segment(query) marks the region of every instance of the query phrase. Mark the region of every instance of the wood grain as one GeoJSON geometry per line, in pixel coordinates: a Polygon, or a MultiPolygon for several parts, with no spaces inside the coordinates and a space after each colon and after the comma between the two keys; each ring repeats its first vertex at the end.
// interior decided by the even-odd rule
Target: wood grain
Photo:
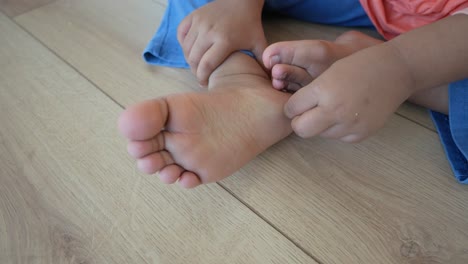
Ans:
{"type": "MultiPolygon", "coordinates": [[[[468,200],[468,188],[455,183],[436,133],[407,119],[394,115],[378,135],[361,144],[349,145],[319,139],[303,140],[293,136],[277,144],[246,166],[237,174],[225,180],[221,184],[260,215],[323,263],[466,263],[468,256],[468,206],[464,201],[468,200]]],[[[129,4],[125,1],[60,1],[17,18],[17,21],[115,100],[125,106],[150,97],[188,90],[197,85],[188,71],[158,67],[148,68],[138,57],[156,28],[162,14],[161,4],[149,1],[129,4]]],[[[301,37],[312,33],[304,33],[300,27],[292,27],[288,29],[279,28],[277,39],[287,36],[288,30],[301,37]]],[[[329,36],[337,35],[343,29],[315,26],[313,30],[329,36]]]]}
{"type": "Polygon", "coordinates": [[[52,2],[55,0],[0,0],[0,11],[4,12],[7,16],[13,17],[24,13],[32,10],[36,8],[52,2]]]}
{"type": "Polygon", "coordinates": [[[437,136],[433,133],[394,115],[380,134],[363,143],[355,145],[346,145],[331,141],[315,140],[306,141],[293,136],[271,148],[255,161],[243,168],[239,174],[222,182],[225,186],[286,234],[324,263],[464,263],[468,260],[467,203],[468,190],[466,186],[455,183],[441,151],[437,136]]]}
{"type": "Polygon", "coordinates": [[[402,116],[407,118],[431,130],[436,131],[436,130],[435,126],[430,117],[429,110],[427,109],[411,103],[406,103],[402,105],[401,105],[398,111],[398,113],[402,116]]]}
{"type": "Polygon", "coordinates": [[[119,102],[125,105],[164,94],[191,90],[196,79],[187,70],[162,67],[150,67],[142,59],[142,52],[148,41],[154,33],[163,14],[163,6],[157,2],[147,1],[135,2],[106,0],[100,1],[82,0],[78,1],[68,0],[54,3],[43,9],[38,9],[23,16],[19,16],[15,20],[38,38],[46,45],[57,53],[105,92],[124,100],[119,102]],[[128,90],[133,91],[129,98],[128,90]]]}
{"type": "Polygon", "coordinates": [[[312,259],[228,193],[217,185],[204,186],[193,191],[183,191],[179,188],[162,185],[156,177],[145,177],[135,172],[134,163],[125,153],[125,141],[117,134],[115,122],[121,108],[75,71],[4,16],[0,14],[0,249],[0,263],[247,263],[316,263],[312,259]]]}

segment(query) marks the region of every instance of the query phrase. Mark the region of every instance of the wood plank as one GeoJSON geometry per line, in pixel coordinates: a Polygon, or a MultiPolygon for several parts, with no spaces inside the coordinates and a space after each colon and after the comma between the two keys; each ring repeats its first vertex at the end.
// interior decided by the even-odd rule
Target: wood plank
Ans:
{"type": "Polygon", "coordinates": [[[398,113],[404,117],[405,117],[431,130],[436,131],[435,125],[433,123],[430,116],[429,111],[429,110],[420,106],[410,103],[407,102],[400,106],[399,110],[398,108],[398,113]]]}
{"type": "Polygon", "coordinates": [[[52,2],[55,0],[0,0],[0,11],[4,12],[7,16],[13,17],[27,12],[44,5],[52,2]]]}
{"type": "Polygon", "coordinates": [[[380,134],[361,144],[347,145],[335,142],[319,140],[306,141],[293,136],[278,144],[262,155],[260,159],[244,167],[238,176],[228,178],[221,183],[277,227],[324,263],[468,263],[467,203],[468,187],[455,183],[441,151],[436,134],[394,115],[380,134]]]}
{"type": "MultiPolygon", "coordinates": [[[[361,144],[349,145],[319,139],[303,140],[293,136],[273,147],[233,176],[223,181],[223,185],[279,229],[324,263],[466,263],[468,252],[468,212],[467,207],[468,189],[454,181],[436,134],[425,128],[399,116],[393,116],[383,130],[376,136],[361,144]]],[[[124,105],[170,92],[185,91],[196,84],[188,72],[157,67],[151,68],[145,67],[138,57],[162,15],[161,7],[150,1],[143,1],[130,5],[123,1],[104,1],[95,2],[83,0],[79,2],[63,1],[43,8],[16,19],[24,26],[116,100],[124,105]],[[126,9],[124,18],[117,18],[112,14],[126,9]],[[56,21],[69,21],[68,27],[56,21]],[[121,62],[127,62],[124,70],[120,69],[121,62]]]]}
{"type": "Polygon", "coordinates": [[[115,2],[111,0],[97,1],[86,0],[77,1],[68,0],[57,2],[43,9],[39,9],[14,19],[19,23],[24,26],[44,43],[96,84],[106,92],[124,100],[120,102],[125,105],[164,94],[191,90],[195,79],[186,69],[177,69],[162,67],[153,67],[146,65],[142,59],[141,54],[148,41],[154,33],[162,16],[163,8],[160,3],[147,0],[137,3],[125,1],[115,2]],[[128,97],[129,89],[135,91],[128,97]],[[77,34],[83,39],[77,41],[77,34]],[[114,78],[119,75],[125,78],[114,78]],[[53,25],[59,21],[61,25],[53,25]],[[51,17],[44,19],[44,15],[51,17]],[[103,43],[107,43],[104,48],[103,43]]]}
{"type": "Polygon", "coordinates": [[[229,263],[315,263],[312,259],[219,186],[215,185],[206,186],[193,191],[184,191],[179,188],[163,186],[156,177],[145,177],[135,172],[134,163],[125,153],[125,143],[116,131],[116,118],[122,109],[75,71],[0,13],[0,251],[0,263],[229,263]]]}

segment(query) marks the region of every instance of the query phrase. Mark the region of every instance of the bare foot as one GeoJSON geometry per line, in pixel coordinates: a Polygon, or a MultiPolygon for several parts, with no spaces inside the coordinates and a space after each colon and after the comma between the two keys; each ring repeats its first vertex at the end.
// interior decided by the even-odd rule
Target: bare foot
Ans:
{"type": "Polygon", "coordinates": [[[179,183],[182,187],[192,188],[205,183],[216,182],[232,174],[260,153],[292,132],[289,120],[283,115],[283,106],[290,95],[272,89],[268,76],[254,59],[240,53],[234,53],[210,77],[208,92],[178,94],[146,101],[130,107],[121,114],[119,121],[119,128],[122,134],[129,139],[128,151],[131,156],[137,159],[137,165],[140,170],[149,174],[158,172],[162,183],[179,183]]]}
{"type": "Polygon", "coordinates": [[[319,40],[306,40],[281,42],[270,45],[263,53],[263,62],[266,67],[272,71],[272,84],[275,89],[292,91],[296,91],[308,84],[331,66],[334,62],[365,48],[381,43],[382,41],[371,37],[356,31],[349,31],[339,36],[334,42],[319,40]]]}

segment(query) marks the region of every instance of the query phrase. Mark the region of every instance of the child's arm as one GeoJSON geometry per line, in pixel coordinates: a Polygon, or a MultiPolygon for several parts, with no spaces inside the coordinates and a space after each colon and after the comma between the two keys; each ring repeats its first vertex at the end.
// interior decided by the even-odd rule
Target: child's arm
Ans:
{"type": "Polygon", "coordinates": [[[197,77],[201,85],[207,85],[208,79],[211,74],[232,52],[240,50],[250,50],[260,61],[262,53],[266,46],[266,41],[261,22],[261,16],[264,0],[217,0],[206,5],[196,10],[183,20],[179,26],[178,31],[178,39],[183,49],[185,57],[190,66],[192,71],[197,77]]]}
{"type": "Polygon", "coordinates": [[[458,14],[444,19],[424,27],[419,28],[395,38],[386,44],[395,49],[401,60],[408,70],[414,83],[411,88],[416,91],[431,88],[464,78],[468,77],[468,15],[462,14],[458,14]]]}
{"type": "Polygon", "coordinates": [[[303,137],[310,137],[318,135],[328,138],[339,139],[346,142],[357,142],[374,133],[383,126],[388,117],[414,92],[432,88],[437,86],[468,77],[468,15],[459,14],[449,17],[437,22],[406,33],[388,42],[368,48],[347,57],[337,62],[311,83],[294,94],[285,105],[285,114],[292,119],[292,126],[296,133],[303,137]]]}

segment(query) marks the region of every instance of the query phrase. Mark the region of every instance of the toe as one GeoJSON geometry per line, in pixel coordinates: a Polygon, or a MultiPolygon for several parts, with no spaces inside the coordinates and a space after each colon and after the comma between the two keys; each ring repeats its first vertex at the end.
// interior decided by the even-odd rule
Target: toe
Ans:
{"type": "Polygon", "coordinates": [[[315,78],[322,72],[338,59],[336,44],[327,41],[317,40],[303,40],[301,41],[295,41],[279,42],[271,45],[264,51],[263,58],[264,64],[270,69],[277,64],[287,64],[297,66],[306,69],[313,78],[315,78]]]}
{"type": "Polygon", "coordinates": [[[201,181],[199,177],[194,173],[189,171],[184,171],[186,172],[183,172],[179,179],[179,183],[183,188],[187,188],[187,189],[196,187],[200,185],[201,185],[201,181]]]}
{"type": "Polygon", "coordinates": [[[141,141],[130,141],[128,144],[127,149],[129,154],[133,157],[138,159],[150,154],[156,152],[163,150],[165,146],[164,132],[157,134],[156,136],[149,140],[141,141]]]}
{"type": "Polygon", "coordinates": [[[166,151],[162,151],[154,153],[153,153],[142,158],[137,160],[137,165],[138,169],[144,173],[148,174],[152,174],[157,172],[166,166],[174,163],[172,156],[166,151]]]}
{"type": "Polygon", "coordinates": [[[121,114],[118,124],[120,132],[126,137],[131,140],[146,140],[152,138],[161,131],[164,127],[168,117],[168,108],[166,100],[163,98],[158,98],[160,99],[149,100],[130,107],[121,114]]]}
{"type": "Polygon", "coordinates": [[[272,79],[282,81],[288,85],[284,87],[274,87],[278,89],[285,89],[295,91],[299,88],[303,87],[313,81],[312,76],[303,68],[291,65],[283,64],[276,64],[272,69],[272,79]]]}
{"type": "Polygon", "coordinates": [[[280,90],[287,89],[285,88],[289,85],[288,84],[286,81],[279,79],[272,78],[272,84],[273,88],[278,89],[276,90],[280,90]]]}
{"type": "Polygon", "coordinates": [[[180,166],[176,164],[172,164],[163,168],[159,173],[159,177],[161,181],[162,182],[166,184],[172,184],[176,182],[185,170],[180,166]]]}

